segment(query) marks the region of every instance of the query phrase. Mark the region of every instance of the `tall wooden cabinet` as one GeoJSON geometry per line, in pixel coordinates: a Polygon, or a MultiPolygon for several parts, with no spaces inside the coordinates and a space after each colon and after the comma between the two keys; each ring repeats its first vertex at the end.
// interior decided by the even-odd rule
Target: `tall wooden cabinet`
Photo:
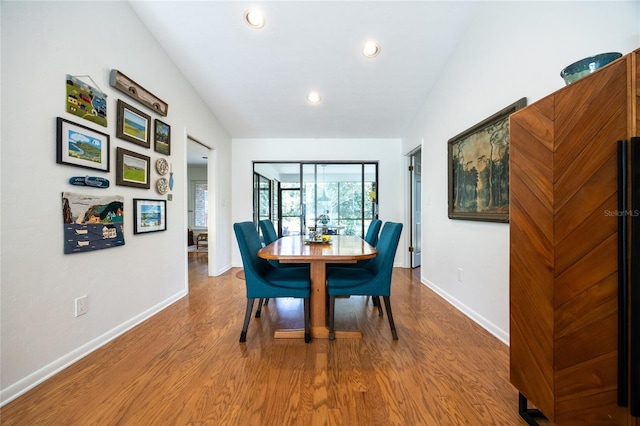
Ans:
{"type": "Polygon", "coordinates": [[[640,49],[513,114],[510,120],[510,381],[531,404],[557,425],[640,425],[638,418],[631,415],[629,408],[618,406],[618,240],[617,141],[640,135],[640,49]]]}

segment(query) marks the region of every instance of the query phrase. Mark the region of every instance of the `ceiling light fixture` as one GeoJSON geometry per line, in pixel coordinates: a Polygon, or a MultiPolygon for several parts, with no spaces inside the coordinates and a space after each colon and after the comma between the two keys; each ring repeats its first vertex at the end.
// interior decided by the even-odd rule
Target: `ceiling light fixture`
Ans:
{"type": "Polygon", "coordinates": [[[322,178],[323,184],[323,191],[322,196],[318,197],[318,201],[323,202],[328,202],[332,200],[327,196],[326,191],[326,177],[325,179],[326,164],[321,164],[320,166],[322,167],[323,173],[323,180],[322,178]]]}
{"type": "Polygon", "coordinates": [[[265,19],[263,15],[260,11],[253,9],[249,9],[251,10],[246,11],[244,17],[247,24],[254,29],[258,29],[263,27],[265,23],[265,19]]]}
{"type": "Polygon", "coordinates": [[[377,56],[380,52],[380,46],[374,41],[370,41],[366,42],[363,48],[362,52],[365,57],[372,58],[377,56]]]}
{"type": "Polygon", "coordinates": [[[310,103],[315,104],[320,102],[321,101],[321,97],[319,93],[316,91],[312,91],[307,95],[307,99],[310,103]]]}

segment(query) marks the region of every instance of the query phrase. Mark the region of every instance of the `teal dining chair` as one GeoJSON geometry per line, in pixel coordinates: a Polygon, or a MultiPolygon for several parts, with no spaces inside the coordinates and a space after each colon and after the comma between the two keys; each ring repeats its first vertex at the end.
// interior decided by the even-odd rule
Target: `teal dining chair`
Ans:
{"type": "MultiPolygon", "coordinates": [[[[378,219],[373,219],[370,223],[365,236],[364,240],[369,244],[374,247],[376,247],[378,242],[380,229],[382,224],[382,221],[378,219]]],[[[365,266],[372,261],[372,259],[368,259],[359,261],[353,264],[331,264],[328,266],[339,266],[353,268],[360,268],[365,266]]],[[[383,316],[382,306],[381,306],[379,296],[372,296],[371,299],[373,306],[378,308],[379,316],[383,316]]]]}
{"type": "MultiPolygon", "coordinates": [[[[259,220],[259,226],[262,233],[263,239],[265,246],[277,240],[278,236],[272,221],[269,219],[259,220]]],[[[308,268],[310,264],[292,264],[282,263],[276,260],[267,260],[271,265],[276,268],[306,267],[308,268]]],[[[259,318],[261,314],[261,309],[263,304],[268,304],[269,300],[268,297],[264,299],[260,299],[258,303],[258,308],[256,312],[256,318],[259,318]]]]}
{"type": "MultiPolygon", "coordinates": [[[[379,238],[379,234],[382,223],[382,221],[378,219],[373,219],[370,223],[366,234],[364,239],[366,242],[374,247],[376,247],[379,238]]],[[[368,262],[366,261],[360,261],[363,262],[368,262]]]]}
{"type": "Polygon", "coordinates": [[[335,312],[335,298],[355,295],[383,297],[393,340],[398,339],[392,314],[390,295],[393,265],[402,229],[402,223],[386,222],[382,228],[377,246],[378,254],[372,261],[362,268],[337,267],[328,267],[327,272],[327,291],[329,295],[329,340],[334,340],[335,336],[334,326],[335,312]]]}
{"type": "Polygon", "coordinates": [[[241,255],[244,269],[247,302],[245,316],[242,331],[240,337],[240,342],[246,342],[246,336],[255,299],[259,299],[283,297],[300,298],[304,299],[304,314],[305,342],[311,342],[309,326],[310,298],[310,275],[309,268],[275,268],[266,260],[259,257],[258,252],[262,246],[257,230],[253,222],[241,222],[233,225],[241,255]]]}
{"type": "MultiPolygon", "coordinates": [[[[265,246],[270,244],[278,239],[277,233],[274,226],[272,221],[268,219],[264,219],[259,221],[259,227],[262,233],[263,238],[263,242],[265,246]]],[[[264,299],[261,298],[258,303],[258,308],[255,315],[258,319],[261,314],[261,309],[263,304],[268,304],[269,300],[268,298],[264,299]]],[[[280,262],[272,260],[267,260],[273,267],[278,268],[285,267],[285,264],[281,264],[280,262]]]]}
{"type": "Polygon", "coordinates": [[[259,221],[259,226],[262,233],[264,244],[267,245],[277,240],[278,236],[272,221],[268,219],[264,219],[259,221]]]}
{"type": "MultiPolygon", "coordinates": [[[[374,247],[376,247],[378,242],[380,229],[382,224],[382,221],[378,219],[373,219],[370,223],[369,227],[365,236],[365,241],[374,247]]],[[[382,307],[378,296],[372,296],[371,300],[374,306],[378,307],[379,316],[383,315],[382,307]]],[[[371,258],[366,260],[359,261],[354,265],[357,267],[364,267],[373,260],[371,258]]]]}

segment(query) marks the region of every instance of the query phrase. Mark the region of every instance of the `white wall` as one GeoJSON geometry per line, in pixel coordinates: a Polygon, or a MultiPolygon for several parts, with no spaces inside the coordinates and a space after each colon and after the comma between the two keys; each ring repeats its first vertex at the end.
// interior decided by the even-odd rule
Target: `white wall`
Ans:
{"type": "Polygon", "coordinates": [[[617,51],[626,54],[640,46],[640,2],[579,2],[487,2],[446,64],[439,79],[403,139],[403,154],[422,144],[422,201],[430,200],[422,208],[422,281],[506,343],[509,338],[509,225],[447,219],[447,140],[462,132],[522,97],[527,97],[530,104],[565,85],[559,74],[560,70],[576,60],[602,52],[617,51]],[[457,281],[456,268],[463,268],[463,284],[457,281]]]}
{"type": "MultiPolygon", "coordinates": [[[[349,160],[364,161],[370,160],[379,161],[378,171],[379,175],[379,218],[384,221],[403,222],[405,201],[403,188],[404,176],[408,173],[404,168],[400,139],[234,139],[232,145],[232,165],[234,176],[232,185],[233,195],[232,216],[233,222],[252,221],[253,204],[252,191],[247,189],[253,187],[253,161],[271,161],[275,162],[294,161],[345,161],[349,160]]],[[[396,267],[406,265],[407,232],[404,228],[395,260],[396,267]]],[[[242,266],[239,250],[234,238],[232,262],[233,266],[242,266]]]]}
{"type": "MultiPolygon", "coordinates": [[[[222,269],[230,266],[230,138],[141,23],[127,2],[1,2],[2,65],[1,194],[1,400],[5,403],[57,371],[186,294],[187,290],[186,237],[187,223],[186,134],[190,135],[214,148],[215,159],[209,178],[216,183],[212,200],[213,230],[221,229],[227,240],[215,241],[215,263],[222,269]],[[154,191],[115,185],[115,148],[121,147],[150,156],[153,164],[160,154],[115,137],[116,101],[120,98],[157,118],[161,118],[109,86],[109,73],[112,68],[120,70],[169,104],[169,115],[161,119],[172,126],[171,161],[176,182],[172,201],[167,203],[168,231],[133,236],[133,198],[167,199],[154,191]],[[125,201],[125,246],[92,252],[64,255],[61,201],[62,191],[106,195],[122,195],[125,201]],[[111,172],[105,173],[56,164],[56,116],[111,134],[111,172]],[[65,74],[89,75],[108,96],[108,127],[104,128],[65,112],[65,74]],[[68,185],[68,177],[87,174],[110,178],[111,187],[106,190],[68,185]],[[88,295],[88,314],[74,318],[74,299],[82,295],[88,295]]],[[[153,185],[159,175],[152,169],[151,180],[153,185]]]]}

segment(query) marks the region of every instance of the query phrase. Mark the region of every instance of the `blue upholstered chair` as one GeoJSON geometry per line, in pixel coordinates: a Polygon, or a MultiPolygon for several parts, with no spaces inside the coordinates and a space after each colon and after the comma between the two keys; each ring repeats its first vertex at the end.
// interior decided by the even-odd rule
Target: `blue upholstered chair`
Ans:
{"type": "MultiPolygon", "coordinates": [[[[268,219],[264,219],[259,221],[259,227],[262,233],[264,245],[268,245],[277,240],[278,236],[272,221],[268,219]]],[[[263,303],[268,305],[269,299],[267,298],[261,298],[258,303],[258,308],[256,312],[256,318],[259,318],[261,314],[261,310],[263,303]]],[[[267,260],[271,265],[276,268],[286,267],[286,264],[282,264],[275,260],[267,260]]]]}
{"type": "Polygon", "coordinates": [[[373,219],[370,224],[364,239],[365,241],[374,247],[376,247],[378,242],[380,229],[382,224],[382,221],[378,219],[373,219]]]}
{"type": "MultiPolygon", "coordinates": [[[[277,240],[278,236],[274,226],[271,220],[266,219],[259,221],[259,226],[262,233],[264,245],[268,245],[277,240]]],[[[278,268],[291,267],[287,264],[282,264],[276,260],[267,260],[273,267],[278,268]]],[[[268,300],[264,301],[268,303],[268,300]]]]}
{"type": "Polygon", "coordinates": [[[259,221],[259,227],[262,232],[264,244],[267,245],[277,240],[278,236],[272,221],[268,219],[259,221]]]}
{"type": "MultiPolygon", "coordinates": [[[[382,224],[382,221],[378,219],[373,219],[370,224],[364,239],[365,241],[374,247],[376,247],[378,242],[380,229],[382,224]]],[[[372,296],[373,305],[378,307],[379,316],[383,316],[382,307],[378,296],[372,296]]],[[[356,267],[364,267],[373,260],[371,259],[367,260],[360,261],[355,264],[356,267]]]]}
{"type": "MultiPolygon", "coordinates": [[[[382,223],[382,221],[378,219],[374,219],[371,221],[364,239],[367,243],[376,248],[379,237],[379,234],[382,223]]],[[[337,266],[354,268],[356,267],[360,268],[364,267],[374,259],[368,259],[366,260],[359,261],[353,264],[334,264],[329,266],[337,266]]],[[[383,316],[382,306],[381,306],[379,297],[373,295],[371,299],[374,306],[378,308],[379,316],[383,316]]]]}
{"type": "Polygon", "coordinates": [[[305,342],[310,342],[309,319],[310,273],[308,268],[287,268],[277,269],[270,265],[267,260],[260,258],[257,254],[262,246],[258,233],[252,221],[233,224],[242,259],[245,278],[247,303],[244,322],[239,342],[245,342],[248,327],[255,299],[283,297],[304,298],[304,306],[305,342]]]}
{"type": "MultiPolygon", "coordinates": [[[[259,221],[259,226],[262,232],[264,244],[266,245],[270,244],[275,241],[279,238],[276,231],[272,221],[268,219],[259,221]]],[[[276,268],[303,267],[309,267],[309,264],[301,263],[302,264],[294,263],[282,263],[278,261],[274,260],[268,260],[269,263],[276,268]]]]}
{"type": "MultiPolygon", "coordinates": [[[[382,224],[382,221],[378,219],[373,219],[370,224],[364,239],[367,243],[376,248],[378,242],[380,229],[382,224]]],[[[348,265],[354,267],[364,267],[373,260],[371,258],[366,260],[361,260],[354,264],[344,264],[345,266],[348,265]]]]}
{"type": "Polygon", "coordinates": [[[362,295],[367,296],[382,296],[384,301],[393,339],[397,341],[398,337],[393,319],[390,301],[390,293],[393,265],[402,229],[401,223],[386,222],[382,229],[377,246],[378,254],[372,261],[362,268],[329,267],[327,271],[327,289],[329,296],[329,339],[333,340],[335,335],[334,328],[335,306],[335,297],[340,296],[362,295]]]}

